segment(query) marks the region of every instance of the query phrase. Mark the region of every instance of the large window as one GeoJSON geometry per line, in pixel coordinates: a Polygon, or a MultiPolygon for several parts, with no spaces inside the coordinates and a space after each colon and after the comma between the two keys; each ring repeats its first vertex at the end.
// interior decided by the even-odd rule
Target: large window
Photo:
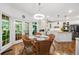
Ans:
{"type": "Polygon", "coordinates": [[[16,39],[17,40],[22,39],[22,22],[20,21],[16,21],[15,24],[15,31],[16,37],[15,35],[16,39]]]}
{"type": "Polygon", "coordinates": [[[9,27],[9,17],[5,15],[2,14],[2,43],[3,41],[2,46],[3,46],[7,44],[8,43],[9,43],[10,32],[9,27]]]}

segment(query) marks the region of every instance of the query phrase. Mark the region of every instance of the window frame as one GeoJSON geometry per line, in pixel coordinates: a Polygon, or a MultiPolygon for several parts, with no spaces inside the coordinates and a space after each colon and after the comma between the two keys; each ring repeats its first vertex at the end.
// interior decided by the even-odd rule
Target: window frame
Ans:
{"type": "Polygon", "coordinates": [[[29,23],[27,22],[25,22],[24,26],[26,26],[27,23],[28,25],[28,30],[27,28],[28,33],[26,34],[26,27],[24,28],[24,32],[26,36],[27,34],[29,37],[29,23]]]}
{"type": "Polygon", "coordinates": [[[15,37],[15,41],[20,40],[19,38],[23,39],[22,38],[22,32],[23,28],[22,27],[23,22],[19,20],[15,20],[15,37]],[[21,22],[21,36],[20,38],[19,34],[16,34],[16,22],[21,22]],[[16,36],[17,35],[17,38],[16,36]]]}
{"type": "MultiPolygon", "coordinates": [[[[10,17],[4,14],[1,14],[2,17],[2,46],[4,46],[7,45],[10,42],[10,17]],[[5,30],[3,29],[3,21],[5,21],[6,23],[8,22],[8,29],[6,30],[6,33],[5,33],[6,35],[3,35],[3,31],[5,30]],[[5,38],[9,38],[3,41],[3,36],[5,36],[5,38]],[[9,31],[8,33],[7,30],[9,31]],[[7,19],[7,17],[9,18],[7,19]],[[4,18],[3,17],[4,16],[4,18]],[[7,21],[8,20],[8,21],[7,21]],[[8,35],[8,36],[7,36],[8,35]]],[[[6,26],[6,25],[5,25],[6,26]]]]}

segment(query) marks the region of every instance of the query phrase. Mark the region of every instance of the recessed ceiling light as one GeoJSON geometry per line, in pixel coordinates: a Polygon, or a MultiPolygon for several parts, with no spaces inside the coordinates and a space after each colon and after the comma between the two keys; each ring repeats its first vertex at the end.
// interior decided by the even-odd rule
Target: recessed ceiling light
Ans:
{"type": "Polygon", "coordinates": [[[72,10],[67,11],[70,13],[72,13],[72,10]]]}

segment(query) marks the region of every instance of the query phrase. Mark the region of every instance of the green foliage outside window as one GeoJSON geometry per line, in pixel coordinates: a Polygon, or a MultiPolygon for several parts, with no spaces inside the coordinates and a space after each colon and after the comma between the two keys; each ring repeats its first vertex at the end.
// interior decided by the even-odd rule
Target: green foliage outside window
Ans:
{"type": "Polygon", "coordinates": [[[4,15],[2,15],[2,43],[3,41],[2,46],[3,46],[7,44],[8,42],[9,44],[9,32],[10,34],[9,27],[9,17],[4,15]]]}

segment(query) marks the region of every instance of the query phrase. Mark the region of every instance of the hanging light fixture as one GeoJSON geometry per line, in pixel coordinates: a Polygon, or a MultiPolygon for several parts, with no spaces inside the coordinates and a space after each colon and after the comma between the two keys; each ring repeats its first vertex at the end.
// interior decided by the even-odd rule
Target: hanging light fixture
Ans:
{"type": "Polygon", "coordinates": [[[40,12],[40,9],[41,3],[38,3],[38,8],[39,6],[38,13],[34,15],[34,19],[41,20],[45,18],[45,15],[40,12]]]}

